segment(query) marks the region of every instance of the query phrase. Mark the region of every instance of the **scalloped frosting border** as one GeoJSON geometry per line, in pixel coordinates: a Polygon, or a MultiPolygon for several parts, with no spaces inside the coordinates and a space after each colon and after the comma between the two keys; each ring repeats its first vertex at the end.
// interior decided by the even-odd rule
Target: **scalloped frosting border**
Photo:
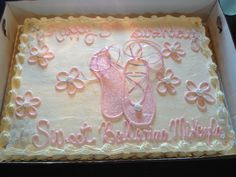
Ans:
{"type": "Polygon", "coordinates": [[[52,18],[48,18],[44,17],[39,19],[34,18],[26,19],[21,30],[22,35],[17,34],[20,42],[16,41],[15,48],[18,42],[18,52],[15,57],[15,64],[13,61],[11,68],[13,68],[11,72],[12,77],[9,83],[8,90],[5,101],[5,105],[3,111],[3,117],[1,121],[0,132],[0,161],[21,160],[43,160],[54,159],[52,160],[63,159],[71,160],[78,159],[84,160],[101,159],[126,159],[132,157],[140,158],[147,157],[153,158],[160,157],[196,156],[216,154],[214,153],[230,150],[233,145],[234,133],[229,124],[229,115],[224,104],[224,95],[220,89],[220,85],[216,70],[217,69],[216,65],[212,60],[212,53],[209,47],[210,39],[206,36],[206,32],[201,20],[199,17],[190,17],[182,16],[176,17],[169,15],[159,17],[154,15],[149,18],[141,16],[133,18],[126,17],[122,18],[118,18],[111,16],[105,17],[103,18],[98,16],[93,18],[84,16],[63,18],[58,17],[52,18]],[[225,128],[226,134],[226,143],[222,144],[222,142],[215,139],[211,147],[206,143],[200,142],[190,146],[189,143],[184,141],[180,141],[177,144],[163,143],[158,147],[152,147],[152,145],[148,143],[144,143],[140,145],[129,144],[127,143],[118,148],[109,144],[105,144],[100,148],[87,145],[77,149],[71,145],[66,145],[63,150],[53,147],[48,147],[43,150],[36,150],[32,145],[28,145],[25,149],[10,148],[4,149],[10,138],[11,117],[13,116],[15,107],[14,104],[16,97],[16,91],[20,86],[22,69],[22,65],[26,60],[25,54],[27,50],[27,44],[30,39],[28,37],[25,33],[32,28],[36,30],[51,22],[58,22],[75,23],[75,22],[87,24],[94,23],[113,22],[122,21],[122,23],[130,23],[130,21],[134,21],[136,23],[141,25],[147,23],[155,23],[157,19],[160,21],[167,21],[171,19],[178,19],[178,22],[188,20],[188,24],[195,25],[201,34],[204,36],[201,41],[201,51],[210,61],[208,65],[208,70],[211,76],[210,81],[211,85],[217,90],[216,100],[219,107],[217,112],[217,116],[220,120],[220,124],[225,128]],[[123,153],[128,150],[133,153],[123,153]]]}

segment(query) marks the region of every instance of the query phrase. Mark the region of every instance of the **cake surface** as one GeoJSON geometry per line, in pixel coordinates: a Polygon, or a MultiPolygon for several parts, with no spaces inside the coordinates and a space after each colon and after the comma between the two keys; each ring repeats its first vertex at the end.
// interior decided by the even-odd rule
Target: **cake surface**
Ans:
{"type": "Polygon", "coordinates": [[[175,156],[182,155],[187,156],[208,154],[229,150],[233,145],[234,134],[229,124],[229,116],[224,104],[224,96],[221,92],[215,64],[212,60],[212,53],[208,46],[209,42],[200,18],[182,16],[178,17],[168,16],[161,17],[153,16],[149,18],[142,17],[132,18],[97,17],[92,18],[82,16],[77,18],[71,17],[64,19],[58,17],[50,19],[45,18],[37,19],[26,19],[20,33],[18,51],[11,68],[11,77],[9,83],[1,122],[0,147],[0,160],[11,160],[80,159],[84,160],[95,159],[109,159],[175,156]]]}

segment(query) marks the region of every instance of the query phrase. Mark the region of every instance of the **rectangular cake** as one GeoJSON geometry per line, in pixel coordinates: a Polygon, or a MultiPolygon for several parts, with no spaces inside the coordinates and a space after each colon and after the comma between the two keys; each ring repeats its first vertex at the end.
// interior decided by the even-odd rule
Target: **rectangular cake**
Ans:
{"type": "Polygon", "coordinates": [[[212,60],[212,52],[208,46],[210,40],[206,37],[205,30],[199,17],[171,16],[156,17],[158,16],[129,18],[101,17],[89,17],[81,16],[64,19],[59,17],[35,19],[36,18],[26,19],[20,29],[17,53],[13,60],[10,70],[9,79],[1,121],[0,138],[0,161],[19,160],[54,160],[61,159],[76,160],[146,158],[206,155],[223,152],[231,149],[233,145],[234,135],[229,123],[229,115],[224,104],[224,95],[221,90],[216,70],[216,65],[212,60]]]}

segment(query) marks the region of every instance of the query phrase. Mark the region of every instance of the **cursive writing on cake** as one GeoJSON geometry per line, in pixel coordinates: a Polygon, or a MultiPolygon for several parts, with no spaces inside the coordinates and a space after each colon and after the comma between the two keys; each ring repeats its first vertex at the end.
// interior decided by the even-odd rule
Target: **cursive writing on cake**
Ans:
{"type": "Polygon", "coordinates": [[[77,133],[72,133],[67,137],[65,137],[64,131],[60,129],[58,130],[50,130],[50,125],[48,120],[43,120],[45,119],[38,121],[37,130],[37,134],[35,134],[32,138],[32,142],[35,147],[41,149],[46,147],[50,145],[53,146],[59,147],[63,147],[65,143],[73,144],[74,146],[79,147],[83,145],[91,145],[96,143],[96,142],[95,138],[89,138],[89,136],[92,130],[92,127],[86,123],[82,124],[84,125],[80,127],[80,131],[77,133]]]}
{"type": "MultiPolygon", "coordinates": [[[[171,119],[169,123],[169,130],[163,129],[160,130],[154,129],[150,126],[141,128],[136,127],[131,124],[126,120],[123,123],[122,130],[115,129],[112,122],[108,121],[102,122],[98,130],[101,136],[103,144],[107,144],[118,145],[126,143],[135,143],[150,142],[154,143],[165,142],[178,141],[182,140],[189,141],[196,139],[203,141],[205,141],[209,144],[211,144],[213,138],[219,138],[222,132],[222,129],[214,118],[210,118],[209,126],[205,126],[201,125],[198,121],[194,119],[190,120],[189,121],[182,117],[179,118],[171,119]]],[[[85,123],[81,126],[79,131],[76,133],[70,133],[67,137],[62,129],[57,130],[51,129],[49,121],[43,119],[38,122],[37,127],[37,132],[32,138],[32,143],[37,149],[42,149],[48,146],[53,146],[58,148],[62,147],[66,144],[71,144],[79,148],[84,145],[96,145],[96,139],[92,135],[92,128],[89,124],[85,123]]]]}

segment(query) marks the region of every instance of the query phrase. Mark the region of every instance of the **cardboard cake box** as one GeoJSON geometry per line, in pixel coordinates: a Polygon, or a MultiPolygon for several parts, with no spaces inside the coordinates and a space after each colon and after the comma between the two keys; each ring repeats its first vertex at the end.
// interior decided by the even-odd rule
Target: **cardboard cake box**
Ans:
{"type": "MultiPolygon", "coordinates": [[[[213,56],[218,67],[218,72],[221,83],[222,89],[225,95],[225,103],[230,113],[231,123],[232,127],[236,130],[236,103],[236,78],[234,73],[236,65],[236,54],[233,42],[227,23],[218,1],[216,0],[200,0],[196,1],[182,0],[164,0],[127,0],[123,1],[109,0],[99,0],[101,1],[93,0],[37,0],[35,1],[18,1],[6,2],[4,13],[1,20],[0,37],[1,42],[0,47],[0,112],[2,111],[4,96],[6,89],[9,68],[11,61],[14,56],[15,42],[17,33],[18,25],[23,24],[25,18],[34,17],[53,17],[58,16],[62,17],[86,15],[111,16],[124,16],[128,15],[137,16],[141,15],[146,16],[168,14],[176,15],[197,16],[201,17],[209,33],[214,54],[213,56]]],[[[235,149],[221,156],[231,156],[236,154],[235,149]]]]}

